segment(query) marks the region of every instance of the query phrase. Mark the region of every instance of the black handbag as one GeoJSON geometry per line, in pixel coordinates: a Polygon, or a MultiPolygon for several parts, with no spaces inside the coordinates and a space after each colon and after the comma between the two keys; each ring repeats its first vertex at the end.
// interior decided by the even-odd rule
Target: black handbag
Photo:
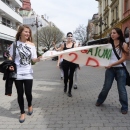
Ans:
{"type": "Polygon", "coordinates": [[[17,77],[17,73],[13,71],[14,72],[10,72],[9,74],[9,78],[12,79],[16,79],[17,77]]]}
{"type": "Polygon", "coordinates": [[[127,74],[126,81],[126,85],[130,86],[130,74],[128,72],[127,74]]]}
{"type": "MultiPolygon", "coordinates": [[[[130,86],[130,75],[125,65],[123,64],[125,63],[121,63],[124,68],[126,72],[126,85],[130,86]]],[[[119,55],[117,53],[113,44],[112,43],[113,50],[118,60],[120,59],[119,55]]]]}
{"type": "MultiPolygon", "coordinates": [[[[15,60],[16,52],[16,48],[17,44],[16,46],[17,42],[13,42],[13,58],[12,56],[13,63],[15,60]]],[[[17,75],[16,71],[13,71],[9,73],[9,78],[14,79],[18,78],[17,77],[17,75]]]]}

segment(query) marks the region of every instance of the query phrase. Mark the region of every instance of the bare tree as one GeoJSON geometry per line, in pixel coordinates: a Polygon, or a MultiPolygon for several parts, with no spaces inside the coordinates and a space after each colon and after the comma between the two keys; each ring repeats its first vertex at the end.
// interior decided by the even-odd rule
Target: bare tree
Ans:
{"type": "Polygon", "coordinates": [[[82,25],[79,25],[78,29],[77,27],[76,29],[73,33],[77,41],[78,39],[83,45],[87,40],[87,34],[86,27],[82,25]]]}
{"type": "MultiPolygon", "coordinates": [[[[53,46],[52,43],[53,40],[56,44],[62,41],[63,35],[63,34],[57,27],[53,27],[47,26],[48,27],[44,27],[39,30],[38,33],[38,45],[41,46],[46,47],[48,50],[53,46]]],[[[36,43],[37,35],[37,34],[35,34],[34,36],[34,40],[36,43]]]]}

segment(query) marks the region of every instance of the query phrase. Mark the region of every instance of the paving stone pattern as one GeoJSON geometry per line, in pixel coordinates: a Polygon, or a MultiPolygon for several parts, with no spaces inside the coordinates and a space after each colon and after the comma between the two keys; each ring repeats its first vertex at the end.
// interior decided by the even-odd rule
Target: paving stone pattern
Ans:
{"type": "MultiPolygon", "coordinates": [[[[60,71],[56,66],[57,62],[49,60],[40,62],[33,66],[34,72],[33,95],[33,108],[34,112],[32,116],[26,115],[26,119],[24,123],[20,124],[18,120],[20,115],[19,107],[17,101],[17,95],[16,90],[14,85],[13,88],[13,93],[11,97],[4,95],[5,91],[4,84],[6,83],[2,79],[3,74],[0,74],[0,130],[32,130],[130,130],[130,112],[126,115],[122,115],[120,111],[121,106],[119,102],[119,98],[116,83],[115,81],[104,104],[100,107],[96,107],[95,105],[98,95],[102,88],[104,80],[104,74],[105,70],[103,67],[97,68],[84,66],[79,70],[78,79],[78,89],[76,90],[73,89],[72,92],[73,97],[69,97],[63,93],[63,86],[64,88],[63,80],[60,79],[60,71]]],[[[130,87],[126,86],[128,94],[129,104],[130,107],[130,87]]],[[[130,73],[130,62],[128,60],[127,66],[130,73]]],[[[25,97],[25,109],[27,114],[27,103],[25,97]]]]}

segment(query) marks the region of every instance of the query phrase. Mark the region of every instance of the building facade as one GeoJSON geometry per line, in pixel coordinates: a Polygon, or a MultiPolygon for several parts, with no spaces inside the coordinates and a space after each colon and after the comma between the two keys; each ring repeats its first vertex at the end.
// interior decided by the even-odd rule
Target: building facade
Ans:
{"type": "Polygon", "coordinates": [[[98,33],[97,38],[99,38],[100,36],[100,32],[102,32],[101,37],[107,37],[108,36],[110,32],[113,27],[117,27],[122,28],[122,14],[123,10],[122,6],[123,4],[123,0],[95,0],[98,1],[98,7],[99,21],[95,24],[98,25],[98,33]]]}
{"type": "Polygon", "coordinates": [[[23,19],[23,24],[24,24],[28,25],[31,29],[32,30],[32,34],[35,34],[37,30],[37,26],[39,30],[40,29],[43,27],[51,25],[50,24],[44,17],[43,15],[40,16],[36,14],[36,12],[31,8],[31,4],[30,0],[21,0],[23,1],[22,8],[20,10],[20,14],[22,15],[23,19]],[[37,21],[38,25],[38,26],[35,25],[37,21]]]}
{"type": "MultiPolygon", "coordinates": [[[[98,30],[97,28],[98,35],[94,38],[98,39],[100,37],[105,38],[103,37],[107,37],[110,33],[112,29],[112,28],[117,27],[121,29],[122,29],[125,39],[127,44],[130,44],[130,0],[95,0],[98,1],[98,7],[99,19],[96,24],[97,26],[98,24],[98,30]]],[[[130,59],[130,55],[129,53],[128,59],[130,59]]]]}
{"type": "Polygon", "coordinates": [[[31,9],[31,4],[30,0],[22,0],[22,4],[23,2],[22,7],[20,10],[25,10],[30,11],[31,9]]]}
{"type": "Polygon", "coordinates": [[[96,24],[95,26],[95,22],[97,22],[99,15],[98,14],[94,14],[91,20],[88,20],[87,31],[87,41],[94,40],[94,39],[98,32],[96,31],[98,30],[96,24]]]}
{"type": "Polygon", "coordinates": [[[124,0],[123,13],[122,26],[122,30],[123,32],[127,43],[130,44],[130,0],[124,0]]]}
{"type": "MultiPolygon", "coordinates": [[[[122,23],[122,30],[124,34],[125,39],[127,44],[129,44],[129,48],[130,46],[130,0],[124,0],[123,5],[123,13],[122,18],[123,16],[122,23]]],[[[130,49],[129,50],[129,54],[128,58],[130,61],[130,49]]]]}
{"type": "Polygon", "coordinates": [[[33,10],[31,10],[28,16],[23,16],[23,24],[24,24],[28,25],[31,29],[32,30],[32,34],[35,34],[38,28],[39,31],[42,27],[44,27],[49,26],[51,24],[45,19],[44,19],[43,15],[41,16],[37,15],[33,10]],[[38,23],[38,27],[37,29],[36,22],[38,23]]]}
{"type": "MultiPolygon", "coordinates": [[[[54,26],[54,25],[53,23],[48,21],[46,15],[41,15],[41,16],[37,14],[36,13],[31,7],[31,3],[30,0],[23,0],[22,8],[20,10],[20,14],[22,15],[23,19],[23,24],[27,24],[25,25],[29,26],[32,31],[32,35],[36,34],[38,31],[39,30],[43,27],[50,26],[54,26]]],[[[39,45],[38,50],[41,51],[41,47],[39,43],[39,45]]],[[[37,45],[36,41],[34,40],[33,42],[37,45]]]]}
{"type": "Polygon", "coordinates": [[[0,58],[4,57],[3,56],[4,49],[5,51],[7,47],[7,46],[13,42],[14,40],[15,42],[15,37],[17,30],[18,26],[23,23],[23,19],[19,12],[19,10],[22,6],[22,1],[20,0],[12,0],[14,1],[8,0],[0,0],[0,58]]]}

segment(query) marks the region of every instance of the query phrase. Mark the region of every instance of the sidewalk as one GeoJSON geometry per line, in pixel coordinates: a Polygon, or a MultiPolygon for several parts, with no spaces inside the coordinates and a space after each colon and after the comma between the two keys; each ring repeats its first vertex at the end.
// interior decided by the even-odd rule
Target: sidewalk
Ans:
{"type": "MultiPolygon", "coordinates": [[[[78,83],[78,89],[76,90],[73,89],[72,92],[73,97],[71,98],[67,96],[68,95],[63,93],[63,80],[60,80],[60,72],[56,66],[56,61],[49,61],[40,62],[34,66],[33,65],[34,71],[33,98],[33,108],[34,112],[32,116],[27,115],[24,123],[20,124],[18,120],[19,118],[19,107],[17,101],[17,96],[15,87],[13,87],[13,93],[11,97],[5,96],[4,93],[4,82],[2,79],[2,75],[0,74],[0,104],[0,129],[2,130],[6,129],[7,130],[24,130],[22,129],[29,130],[130,130],[130,110],[127,115],[122,115],[120,111],[120,105],[118,97],[118,94],[115,81],[104,104],[100,107],[96,107],[95,105],[98,95],[102,88],[104,79],[104,74],[105,70],[104,68],[82,67],[79,72],[78,83]]],[[[128,94],[128,97],[130,97],[130,87],[126,86],[128,94]]],[[[25,99],[25,109],[27,114],[27,103],[25,99]]],[[[128,68],[130,71],[130,62],[128,62],[128,68]]],[[[130,105],[130,99],[129,102],[130,105]]]]}

